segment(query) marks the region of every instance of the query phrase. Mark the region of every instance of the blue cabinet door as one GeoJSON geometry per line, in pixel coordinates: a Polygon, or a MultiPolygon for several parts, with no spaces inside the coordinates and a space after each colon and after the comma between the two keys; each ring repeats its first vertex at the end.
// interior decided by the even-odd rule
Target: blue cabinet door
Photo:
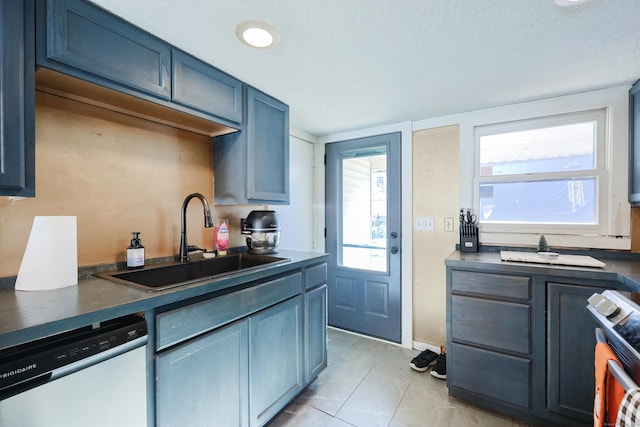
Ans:
{"type": "Polygon", "coordinates": [[[314,380],[318,375],[327,365],[327,285],[322,285],[317,288],[312,290],[305,294],[305,383],[307,384],[314,380]]]}
{"type": "Polygon", "coordinates": [[[214,149],[215,203],[219,205],[240,204],[289,204],[289,109],[287,105],[251,87],[247,87],[245,98],[246,113],[244,131],[214,138],[214,149]]]}
{"type": "Polygon", "coordinates": [[[247,196],[250,201],[270,201],[274,203],[289,203],[289,109],[287,105],[253,88],[247,88],[247,139],[248,143],[247,154],[247,196]]]}
{"type": "Polygon", "coordinates": [[[251,426],[263,425],[267,422],[301,391],[304,385],[303,368],[302,297],[298,296],[283,302],[250,317],[250,335],[249,339],[250,365],[250,400],[251,426]]]}
{"type": "Polygon", "coordinates": [[[594,376],[594,352],[596,341],[594,331],[598,324],[586,308],[588,298],[595,293],[602,293],[607,288],[596,286],[582,286],[574,284],[547,282],[547,311],[548,315],[547,356],[547,409],[554,413],[583,421],[585,424],[592,420],[595,383],[594,376]]]}
{"type": "Polygon", "coordinates": [[[249,426],[248,391],[248,318],[227,326],[216,330],[157,355],[156,360],[156,425],[160,427],[165,426],[249,426]]]}
{"type": "Polygon", "coordinates": [[[170,99],[170,80],[171,50],[170,45],[106,11],[87,2],[79,0],[38,0],[38,18],[47,24],[38,26],[37,64],[108,87],[120,89],[124,87],[167,100],[170,99]]]}
{"type": "Polygon", "coordinates": [[[208,114],[240,124],[243,118],[243,87],[242,82],[203,62],[177,49],[172,49],[172,97],[173,101],[208,114]]]}
{"type": "Polygon", "coordinates": [[[34,58],[34,4],[32,0],[21,1],[0,1],[0,40],[2,52],[0,56],[0,100],[1,104],[0,143],[0,196],[35,196],[35,129],[34,73],[35,69],[34,58]]]}

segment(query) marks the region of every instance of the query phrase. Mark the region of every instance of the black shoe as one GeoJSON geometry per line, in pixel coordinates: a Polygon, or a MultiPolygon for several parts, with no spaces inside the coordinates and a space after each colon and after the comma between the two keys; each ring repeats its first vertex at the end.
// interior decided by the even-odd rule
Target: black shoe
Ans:
{"type": "Polygon", "coordinates": [[[422,351],[419,355],[412,359],[410,363],[410,367],[415,370],[421,372],[428,370],[428,368],[436,364],[437,353],[427,349],[422,351]]]}
{"type": "Polygon", "coordinates": [[[431,375],[435,377],[436,378],[442,379],[446,379],[447,378],[446,373],[446,354],[442,354],[437,356],[435,365],[433,369],[431,371],[431,375]]]}

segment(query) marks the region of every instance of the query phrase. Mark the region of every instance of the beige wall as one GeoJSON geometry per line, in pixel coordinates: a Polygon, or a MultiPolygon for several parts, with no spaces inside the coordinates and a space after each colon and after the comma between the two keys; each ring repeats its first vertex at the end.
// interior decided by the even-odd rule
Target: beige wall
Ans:
{"type": "Polygon", "coordinates": [[[458,200],[459,178],[459,146],[460,134],[458,126],[448,126],[414,132],[413,137],[413,274],[413,333],[415,341],[435,345],[445,344],[446,310],[446,287],[444,259],[453,251],[458,240],[458,218],[459,204],[458,200]],[[434,216],[434,231],[415,231],[415,220],[417,216],[434,216]],[[454,218],[454,232],[444,232],[444,217],[454,218]]]}
{"type": "MultiPolygon", "coordinates": [[[[123,260],[131,231],[140,231],[147,258],[169,256],[178,252],[180,233],[180,209],[185,196],[192,192],[201,192],[213,203],[213,159],[212,142],[209,138],[38,92],[36,102],[36,198],[13,201],[0,197],[0,277],[16,275],[26,246],[34,215],[76,215],[78,227],[78,266],[108,264],[123,260]]],[[[213,229],[204,229],[202,208],[198,200],[192,200],[188,210],[189,243],[211,248],[213,244],[213,229]]]]}

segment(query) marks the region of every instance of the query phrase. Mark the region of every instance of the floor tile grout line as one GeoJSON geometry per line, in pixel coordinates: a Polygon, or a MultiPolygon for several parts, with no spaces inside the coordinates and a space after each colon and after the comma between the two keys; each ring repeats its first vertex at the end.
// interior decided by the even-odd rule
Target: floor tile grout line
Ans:
{"type": "Polygon", "coordinates": [[[390,426],[402,402],[407,394],[408,390],[411,385],[411,380],[409,380],[401,398],[400,398],[392,415],[386,427],[390,426]]]}

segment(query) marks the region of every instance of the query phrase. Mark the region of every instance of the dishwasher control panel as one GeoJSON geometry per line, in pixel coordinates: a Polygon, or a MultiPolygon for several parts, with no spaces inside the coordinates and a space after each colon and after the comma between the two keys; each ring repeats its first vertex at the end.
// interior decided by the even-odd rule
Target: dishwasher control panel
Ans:
{"type": "Polygon", "coordinates": [[[34,382],[44,383],[58,376],[65,375],[64,371],[65,367],[85,361],[104,353],[117,350],[117,348],[136,341],[147,341],[147,326],[144,318],[136,315],[130,315],[92,325],[0,350],[0,400],[10,395],[16,394],[22,388],[32,387],[34,382]]]}

